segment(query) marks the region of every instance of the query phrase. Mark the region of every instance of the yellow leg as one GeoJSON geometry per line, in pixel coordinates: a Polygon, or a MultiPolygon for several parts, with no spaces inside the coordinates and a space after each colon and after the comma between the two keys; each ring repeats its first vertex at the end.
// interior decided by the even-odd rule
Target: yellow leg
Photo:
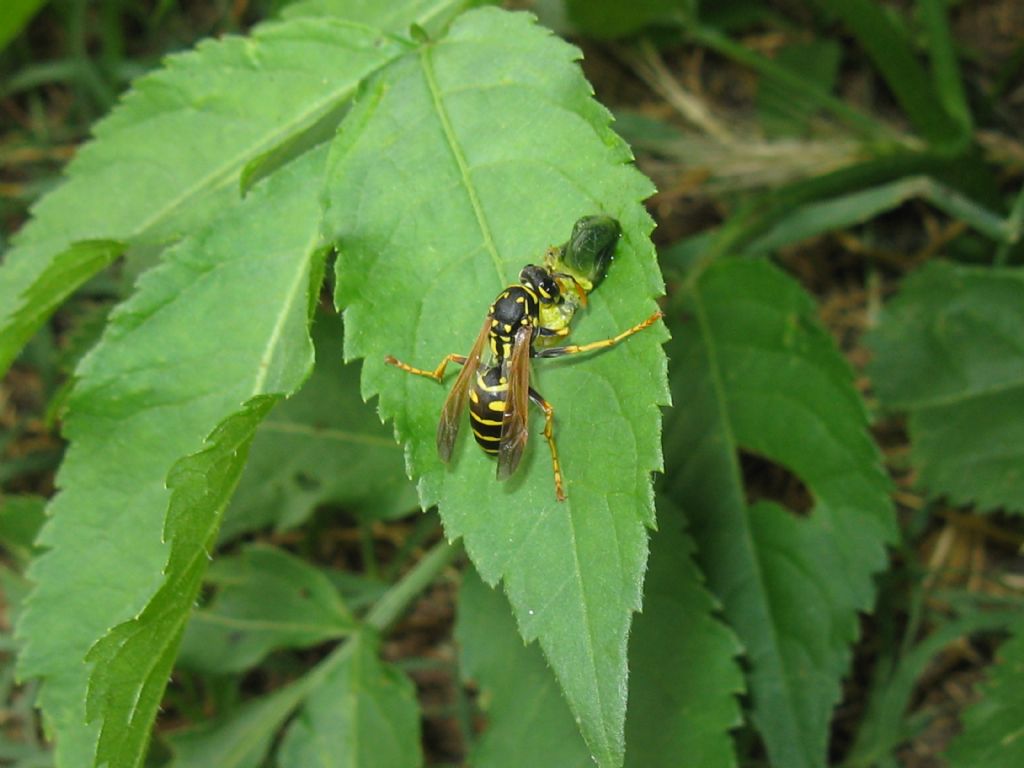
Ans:
{"type": "Polygon", "coordinates": [[[657,311],[645,320],[615,336],[610,338],[582,345],[570,345],[538,350],[535,356],[539,358],[551,358],[569,354],[575,354],[608,348],[620,342],[626,338],[653,325],[653,324],[664,315],[661,311],[657,311]]]}
{"type": "Polygon", "coordinates": [[[562,474],[553,432],[554,409],[538,392],[531,387],[529,391],[530,398],[545,412],[545,426],[543,434],[548,444],[551,454],[554,476],[556,501],[566,501],[566,495],[564,490],[562,474]]]}
{"type": "Polygon", "coordinates": [[[433,371],[416,368],[398,360],[392,356],[389,355],[385,357],[385,362],[409,373],[430,378],[438,382],[441,382],[446,368],[449,362],[454,362],[460,365],[465,364],[467,358],[465,356],[456,354],[450,354],[445,357],[433,371]]]}

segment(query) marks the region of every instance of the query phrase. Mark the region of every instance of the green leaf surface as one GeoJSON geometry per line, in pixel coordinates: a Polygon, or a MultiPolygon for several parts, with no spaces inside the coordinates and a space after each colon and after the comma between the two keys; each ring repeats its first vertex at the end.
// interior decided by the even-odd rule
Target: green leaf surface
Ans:
{"type": "Polygon", "coordinates": [[[666,453],[680,462],[665,480],[672,497],[685,510],[698,546],[698,559],[747,653],[753,718],[774,764],[795,768],[825,765],[829,725],[858,627],[857,612],[870,608],[874,598],[872,575],[886,565],[885,544],[895,536],[886,478],[867,430],[866,414],[847,365],[815,318],[814,304],[798,285],[766,262],[725,260],[692,277],[686,288],[684,317],[670,350],[675,369],[672,420],[665,439],[666,453]],[[788,469],[807,486],[814,507],[801,517],[771,499],[748,503],[739,457],[740,450],[788,469]]]}
{"type": "Polygon", "coordinates": [[[986,511],[1000,507],[1024,513],[1024,420],[1018,417],[1024,410],[1024,270],[1017,268],[996,269],[963,267],[937,261],[909,276],[898,296],[887,305],[868,341],[874,356],[869,370],[880,400],[887,408],[909,411],[911,458],[921,485],[933,493],[950,497],[956,503],[975,504],[986,511]]]}
{"type": "Polygon", "coordinates": [[[741,649],[736,637],[715,616],[718,606],[708,592],[703,577],[693,561],[696,546],[684,529],[681,513],[668,500],[659,498],[659,530],[652,535],[649,567],[644,586],[643,611],[635,620],[630,639],[630,684],[626,731],[626,768],[673,768],[689,765],[712,768],[737,766],[730,730],[743,723],[737,698],[746,688],[736,657],[741,649]]]}
{"type": "Polygon", "coordinates": [[[315,567],[283,551],[265,545],[251,545],[242,550],[241,554],[215,561],[207,574],[207,582],[219,589],[210,604],[194,614],[185,632],[178,661],[183,666],[214,674],[223,674],[243,671],[255,665],[272,650],[289,647],[306,647],[349,634],[355,627],[354,620],[329,578],[315,567]]]}
{"type": "Polygon", "coordinates": [[[256,396],[243,409],[220,424],[201,451],[176,462],[168,477],[167,485],[172,494],[164,533],[171,547],[165,582],[138,616],[113,628],[91,648],[85,660],[94,666],[88,689],[87,718],[103,720],[96,760],[96,765],[124,766],[141,765],[147,749],[150,731],[173,665],[188,616],[197,597],[222,512],[239,476],[257,425],[273,405],[277,396],[256,396]]]}
{"type": "Polygon", "coordinates": [[[5,301],[0,330],[0,375],[4,372],[42,322],[87,279],[114,261],[125,249],[121,243],[105,240],[86,240],[68,246],[65,250],[55,254],[47,268],[28,285],[20,296],[8,294],[6,280],[11,277],[11,270],[16,269],[17,261],[13,266],[9,263],[18,258],[16,249],[6,254],[4,266],[0,273],[0,298],[10,298],[10,304],[5,301]]]}
{"type": "Polygon", "coordinates": [[[341,351],[342,328],[337,316],[323,314],[315,320],[312,332],[318,358],[313,373],[296,395],[279,404],[260,426],[239,486],[227,511],[221,533],[223,539],[272,525],[279,530],[302,524],[317,506],[330,502],[367,519],[390,518],[418,507],[414,486],[406,477],[401,451],[371,406],[364,403],[359,391],[359,365],[343,363],[341,351]]]}
{"type": "Polygon", "coordinates": [[[438,459],[434,432],[447,389],[384,364],[386,353],[422,367],[433,366],[448,353],[467,353],[493,299],[528,261],[540,261],[547,246],[565,241],[576,219],[599,212],[619,219],[624,233],[608,276],[574,325],[579,342],[606,338],[650,316],[662,284],[648,236],[652,223],[639,201],[651,193],[651,184],[630,165],[630,151],[608,127],[608,113],[594,101],[575,61],[579,52],[534,25],[528,15],[485,9],[460,16],[445,39],[427,44],[375,77],[347,117],[332,152],[327,193],[326,228],[339,247],[336,303],[345,310],[345,355],[363,358],[363,396],[379,396],[379,413],[394,421],[424,507],[437,503],[449,538],[461,537],[485,582],[504,580],[523,638],[539,638],[599,765],[621,763],[626,683],[626,639],[632,611],[638,607],[646,550],[645,527],[654,521],[650,473],[661,466],[658,405],[667,401],[661,324],[602,354],[535,365],[535,386],[551,402],[569,501],[556,503],[549,458],[538,427],[516,476],[502,485],[495,481],[495,465],[474,444],[466,428],[448,468],[438,459]]]}
{"type": "MultiPolygon", "coordinates": [[[[245,201],[224,211],[219,219],[167,252],[164,262],[141,279],[134,296],[116,310],[99,345],[79,364],[77,385],[70,398],[64,432],[71,443],[57,480],[61,491],[49,507],[51,517],[39,540],[49,551],[34,562],[30,575],[36,585],[18,629],[24,648],[19,660],[21,675],[43,677],[39,701],[55,738],[61,766],[91,765],[100,723],[85,724],[85,696],[90,667],[82,661],[89,648],[112,627],[135,618],[160,619],[160,603],[139,615],[165,578],[160,571],[168,564],[167,581],[180,579],[185,561],[209,543],[202,512],[221,497],[228,475],[210,475],[210,486],[190,481],[176,514],[183,541],[174,545],[172,561],[161,535],[171,496],[164,480],[179,459],[202,448],[204,439],[255,395],[292,392],[307,374],[313,358],[307,328],[310,308],[322,271],[318,234],[319,210],[310,188],[320,184],[324,151],[310,154],[258,185],[245,201]]],[[[102,717],[126,723],[132,702],[119,699],[102,708],[102,717]]],[[[172,612],[187,609],[169,596],[163,607],[172,612]]],[[[104,670],[98,667],[95,685],[102,687],[104,670]]],[[[147,670],[139,668],[138,684],[147,670]]]]}
{"type": "Polygon", "coordinates": [[[194,230],[237,196],[240,176],[246,164],[306,130],[350,100],[361,80],[407,49],[386,32],[404,33],[412,21],[425,21],[462,4],[456,0],[437,0],[393,7],[383,2],[368,6],[358,25],[335,18],[298,18],[259,25],[248,38],[232,37],[201,43],[195,51],[168,57],[163,68],[138,80],[114,111],[93,128],[94,140],[82,147],[67,168],[67,181],[33,207],[33,220],[20,231],[0,273],[0,373],[4,372],[25,341],[61,301],[104,264],[77,251],[76,243],[91,240],[121,241],[131,246],[163,244],[194,230]],[[402,9],[421,15],[398,18],[402,9]],[[391,27],[373,25],[376,17],[391,27]]]}
{"type": "MultiPolygon", "coordinates": [[[[675,768],[684,764],[711,768],[736,765],[729,729],[740,724],[739,706],[735,695],[744,689],[735,657],[740,649],[733,635],[711,614],[713,603],[692,560],[693,543],[682,531],[680,513],[664,500],[659,500],[659,514],[672,516],[652,537],[650,564],[644,588],[644,609],[635,621],[630,640],[631,671],[626,732],[626,765],[648,768],[675,768]]],[[[592,759],[553,676],[538,648],[524,645],[517,635],[507,601],[472,574],[466,574],[460,591],[456,637],[460,647],[463,676],[478,681],[489,724],[474,747],[469,763],[480,768],[512,768],[523,765],[592,766],[592,759]]]]}
{"type": "Polygon", "coordinates": [[[561,768],[591,768],[593,761],[554,676],[538,646],[525,644],[518,634],[508,601],[500,592],[487,586],[473,570],[467,570],[463,576],[458,598],[455,638],[460,650],[460,666],[463,679],[475,681],[480,689],[479,702],[487,717],[487,726],[476,742],[467,762],[477,768],[517,768],[524,765],[549,765],[561,768]]]}
{"type": "Polygon", "coordinates": [[[950,746],[946,755],[952,768],[1016,768],[1024,763],[1024,648],[1024,625],[1017,625],[1015,634],[999,648],[999,660],[992,668],[978,700],[963,715],[963,729],[950,746]]]}
{"type": "Polygon", "coordinates": [[[301,711],[289,726],[278,750],[277,761],[278,768],[415,768],[422,764],[420,742],[419,709],[414,685],[399,669],[378,660],[378,642],[372,634],[360,633],[347,642],[343,658],[331,667],[308,697],[301,711]]]}
{"type": "Polygon", "coordinates": [[[0,16],[0,52],[27,26],[35,14],[45,5],[46,0],[4,0],[3,12],[0,16]]]}
{"type": "Polygon", "coordinates": [[[412,23],[416,23],[430,33],[437,33],[444,29],[453,17],[467,7],[482,4],[488,0],[391,0],[385,3],[375,0],[298,0],[287,5],[281,12],[282,18],[337,16],[351,23],[404,34],[412,23]]]}

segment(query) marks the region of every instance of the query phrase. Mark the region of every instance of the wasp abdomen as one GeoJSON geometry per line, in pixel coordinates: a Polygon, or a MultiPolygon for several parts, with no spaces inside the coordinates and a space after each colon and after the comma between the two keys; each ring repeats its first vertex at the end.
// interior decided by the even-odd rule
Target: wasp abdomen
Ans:
{"type": "Polygon", "coordinates": [[[508,388],[508,380],[502,373],[501,366],[492,366],[478,371],[469,393],[470,405],[470,422],[475,439],[484,451],[490,454],[497,454],[501,437],[502,419],[505,411],[508,388]]]}

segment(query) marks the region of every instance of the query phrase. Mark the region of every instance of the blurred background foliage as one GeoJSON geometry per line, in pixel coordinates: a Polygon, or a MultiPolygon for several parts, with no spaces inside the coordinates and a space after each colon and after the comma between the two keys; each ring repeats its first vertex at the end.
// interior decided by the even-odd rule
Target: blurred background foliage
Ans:
{"type": "MultiPolygon", "coordinates": [[[[1024,539],[1020,520],[997,510],[1010,503],[996,498],[995,514],[980,516],[967,492],[955,504],[921,490],[906,419],[884,406],[916,407],[890,378],[915,343],[881,339],[876,349],[891,371],[869,370],[865,336],[908,275],[938,256],[964,265],[1013,266],[1024,260],[1024,5],[1018,0],[674,0],[540,0],[508,4],[533,10],[544,23],[582,47],[586,74],[660,191],[649,201],[670,296],[694,262],[721,254],[771,255],[817,299],[820,316],[857,372],[892,479],[904,537],[880,586],[879,610],[868,619],[833,727],[833,757],[844,765],[938,766],[997,648],[1003,622],[991,607],[1019,610],[1024,577],[1019,551],[1024,539]]],[[[58,182],[63,165],[133,79],[204,37],[238,33],[281,10],[286,0],[6,0],[0,16],[0,252],[27,217],[30,205],[58,182]]],[[[0,764],[43,767],[50,760],[31,707],[33,687],[13,683],[11,626],[26,585],[21,577],[63,449],[58,432],[61,398],[75,363],[97,337],[109,307],[124,294],[130,281],[114,269],[89,282],[30,343],[0,389],[0,539],[4,547],[0,583],[0,764]]],[[[251,530],[253,520],[270,525],[273,515],[228,519],[225,536],[248,534],[358,575],[339,585],[355,605],[372,599],[423,543],[438,536],[435,516],[396,517],[415,504],[407,489],[394,489],[374,516],[350,514],[361,500],[334,496],[323,477],[289,489],[268,470],[253,480],[253,498],[274,496],[292,518],[279,531],[251,530]]],[[[455,585],[443,582],[427,592],[382,649],[416,680],[425,719],[425,751],[431,764],[455,764],[465,755],[474,730],[470,697],[458,683],[451,636],[455,585]]],[[[233,696],[197,663],[170,690],[171,712],[183,717],[203,708],[202,697],[233,696]]],[[[748,488],[799,507],[800,484],[777,467],[749,459],[744,464],[748,488]]],[[[298,662],[278,653],[248,685],[269,689],[298,662]]],[[[914,285],[925,298],[945,289],[914,285]]],[[[302,400],[291,406],[301,421],[302,400]]],[[[282,463],[271,451],[267,467],[282,463]]]]}

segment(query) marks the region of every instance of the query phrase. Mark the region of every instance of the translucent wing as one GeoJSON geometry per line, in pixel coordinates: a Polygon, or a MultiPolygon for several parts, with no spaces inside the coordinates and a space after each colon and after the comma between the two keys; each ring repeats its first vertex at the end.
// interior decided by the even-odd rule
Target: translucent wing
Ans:
{"type": "Polygon", "coordinates": [[[480,358],[487,340],[490,326],[489,315],[485,320],[480,332],[456,380],[445,401],[438,426],[436,442],[439,456],[444,463],[449,461],[458,433],[463,412],[465,409],[469,387],[478,369],[480,358]]]}
{"type": "Polygon", "coordinates": [[[520,461],[528,439],[527,419],[528,415],[530,370],[530,355],[532,327],[527,325],[517,331],[506,373],[509,383],[502,423],[502,428],[499,445],[497,472],[497,479],[502,480],[508,478],[516,469],[520,461]]]}

